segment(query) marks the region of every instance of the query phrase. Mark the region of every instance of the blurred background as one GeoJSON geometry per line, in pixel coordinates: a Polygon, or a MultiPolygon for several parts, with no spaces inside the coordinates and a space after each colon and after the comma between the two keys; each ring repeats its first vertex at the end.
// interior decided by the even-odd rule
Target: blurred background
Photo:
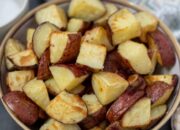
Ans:
{"type": "MultiPolygon", "coordinates": [[[[180,0],[128,0],[150,10],[158,17],[168,25],[168,26],[172,31],[176,38],[180,41],[180,10],[179,6],[180,4],[180,0]]],[[[41,4],[51,0],[0,0],[0,6],[1,4],[0,11],[0,41],[1,41],[3,37],[8,30],[17,21],[25,14],[30,10],[41,4]]],[[[12,120],[4,109],[1,103],[0,104],[0,130],[21,130],[21,128],[12,120]]],[[[170,120],[167,123],[161,130],[171,130],[170,120]]]]}

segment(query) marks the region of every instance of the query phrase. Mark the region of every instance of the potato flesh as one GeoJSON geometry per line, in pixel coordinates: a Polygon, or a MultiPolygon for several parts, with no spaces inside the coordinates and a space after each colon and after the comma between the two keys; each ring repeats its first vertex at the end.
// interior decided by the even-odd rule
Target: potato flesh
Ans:
{"type": "Polygon", "coordinates": [[[14,64],[7,58],[8,56],[13,55],[23,50],[24,50],[24,48],[22,44],[17,40],[11,38],[9,39],[8,40],[6,44],[5,49],[6,63],[6,67],[10,70],[14,68],[14,64]]]}
{"type": "Polygon", "coordinates": [[[31,50],[24,50],[26,51],[22,51],[20,52],[15,54],[8,57],[13,63],[15,66],[22,67],[30,67],[36,65],[38,63],[37,58],[33,51],[31,50]]]}
{"type": "Polygon", "coordinates": [[[105,15],[104,15],[95,21],[95,24],[100,25],[105,25],[106,22],[110,16],[118,10],[117,6],[111,3],[105,3],[104,5],[107,11],[106,11],[105,15]]]}
{"type": "Polygon", "coordinates": [[[79,18],[84,20],[87,21],[91,21],[95,20],[101,16],[106,12],[105,8],[101,2],[102,1],[96,0],[72,0],[69,7],[68,11],[68,15],[71,17],[79,18]]]}
{"type": "Polygon", "coordinates": [[[86,94],[82,96],[82,100],[84,101],[86,105],[88,110],[88,114],[90,115],[96,112],[102,108],[103,107],[98,100],[96,96],[97,95],[91,94],[86,94]]]}
{"type": "Polygon", "coordinates": [[[52,94],[53,95],[57,95],[62,91],[60,87],[58,85],[54,79],[55,78],[51,78],[47,80],[46,79],[45,84],[48,90],[48,92],[52,94]]]}
{"type": "Polygon", "coordinates": [[[50,70],[57,84],[61,90],[71,90],[73,89],[82,82],[83,82],[88,75],[83,75],[79,77],[76,77],[71,70],[65,67],[53,66],[52,67],[51,65],[50,70]]]}
{"type": "Polygon", "coordinates": [[[55,5],[51,5],[49,6],[44,8],[38,11],[35,15],[36,20],[38,24],[44,23],[45,22],[49,22],[55,25],[60,28],[66,28],[67,24],[67,18],[65,13],[63,9],[59,7],[58,7],[55,5]]]}
{"type": "Polygon", "coordinates": [[[70,124],[64,124],[53,119],[50,119],[44,123],[40,128],[40,130],[81,130],[79,126],[76,124],[68,125],[70,124]]]}
{"type": "Polygon", "coordinates": [[[46,110],[47,105],[51,102],[50,101],[48,94],[47,89],[43,81],[41,80],[37,80],[36,78],[32,80],[27,83],[23,88],[23,90],[28,97],[38,105],[38,106],[44,110],[46,110]]]}
{"type": "Polygon", "coordinates": [[[57,31],[58,31],[58,28],[56,27],[50,23],[47,22],[42,24],[35,30],[33,37],[33,49],[37,57],[40,58],[41,56],[44,52],[49,46],[50,36],[52,32],[57,31]]]}
{"type": "Polygon", "coordinates": [[[68,43],[68,35],[67,35],[64,33],[58,33],[54,32],[56,33],[52,33],[50,43],[50,57],[51,63],[57,63],[60,59],[61,58],[66,47],[68,43]]]}
{"type": "Polygon", "coordinates": [[[140,38],[144,43],[146,40],[146,35],[148,32],[152,32],[156,30],[158,22],[159,21],[155,18],[156,17],[147,12],[137,12],[139,13],[135,14],[136,19],[139,21],[142,29],[142,33],[140,37],[140,38]]]}
{"type": "Polygon", "coordinates": [[[128,61],[133,69],[138,73],[141,74],[148,74],[152,69],[152,64],[147,52],[147,47],[146,49],[145,45],[131,41],[128,41],[123,43],[118,46],[118,52],[124,59],[128,60],[128,61]]]}
{"type": "Polygon", "coordinates": [[[8,72],[6,81],[8,86],[9,87],[11,91],[22,91],[23,86],[29,81],[34,78],[34,71],[30,70],[20,70],[22,71],[18,71],[8,72]]]}
{"type": "Polygon", "coordinates": [[[129,11],[127,9],[124,9],[120,10],[115,13],[109,18],[108,23],[110,27],[112,32],[112,36],[113,44],[116,45],[131,39],[136,37],[140,36],[141,32],[141,29],[140,24],[136,19],[134,15],[129,11]]]}
{"type": "Polygon", "coordinates": [[[141,99],[132,106],[124,115],[122,119],[122,126],[125,127],[142,127],[148,124],[149,124],[150,120],[151,106],[151,100],[148,98],[143,98],[141,99]]]}
{"type": "Polygon", "coordinates": [[[27,31],[26,39],[27,43],[27,49],[32,49],[32,45],[33,35],[35,31],[35,29],[33,28],[29,28],[27,31]]]}
{"type": "Polygon", "coordinates": [[[104,65],[104,63],[106,55],[106,47],[105,47],[101,45],[92,44],[88,43],[83,43],[82,45],[81,43],[80,52],[76,61],[76,63],[87,66],[91,68],[96,70],[103,69],[104,65]]]}
{"type": "Polygon", "coordinates": [[[167,106],[165,105],[160,105],[151,109],[151,121],[153,121],[161,118],[165,113],[167,109],[167,106]]]}
{"type": "Polygon", "coordinates": [[[107,32],[106,31],[103,27],[99,26],[100,27],[96,27],[91,30],[87,31],[84,36],[82,41],[85,42],[93,44],[97,44],[104,45],[107,49],[109,51],[113,49],[113,46],[111,44],[109,39],[108,38],[107,32]]]}
{"type": "Polygon", "coordinates": [[[66,93],[68,92],[63,91],[52,100],[48,106],[46,110],[47,114],[51,117],[63,123],[68,124],[72,124],[77,123],[84,119],[87,115],[87,109],[85,104],[79,96],[72,94],[66,93]]]}
{"type": "Polygon", "coordinates": [[[92,81],[92,83],[93,89],[97,97],[101,103],[101,104],[105,105],[110,103],[120,96],[126,89],[128,86],[128,82],[120,76],[116,74],[108,72],[98,72],[100,73],[93,74],[92,81]]]}
{"type": "Polygon", "coordinates": [[[71,18],[73,19],[70,19],[68,23],[67,30],[71,32],[78,32],[82,29],[84,25],[84,21],[81,19],[71,18]]]}

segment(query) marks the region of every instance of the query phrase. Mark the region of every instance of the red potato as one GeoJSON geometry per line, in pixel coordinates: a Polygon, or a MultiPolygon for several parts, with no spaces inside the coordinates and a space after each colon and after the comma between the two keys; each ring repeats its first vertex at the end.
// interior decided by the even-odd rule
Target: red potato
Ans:
{"type": "Polygon", "coordinates": [[[35,75],[33,70],[19,70],[21,71],[16,71],[8,72],[7,74],[6,83],[10,90],[11,91],[22,91],[23,89],[23,87],[26,83],[34,78],[34,74],[35,75]]]}
{"type": "Polygon", "coordinates": [[[26,48],[28,49],[32,49],[32,46],[33,42],[32,44],[33,37],[35,30],[34,28],[29,28],[27,29],[26,40],[27,43],[26,48]]]}
{"type": "Polygon", "coordinates": [[[8,93],[3,96],[3,99],[8,106],[13,112],[21,121],[27,125],[31,125],[35,123],[38,119],[38,114],[39,110],[38,106],[31,101],[23,92],[17,91],[13,91],[8,93]]]}
{"type": "Polygon", "coordinates": [[[101,105],[97,98],[94,94],[86,94],[82,96],[82,98],[86,105],[88,110],[88,115],[85,119],[80,122],[80,126],[85,129],[89,129],[92,128],[97,125],[105,119],[105,115],[107,111],[106,107],[101,105]]]}
{"type": "Polygon", "coordinates": [[[139,130],[136,128],[123,128],[121,125],[120,121],[116,121],[112,123],[105,129],[108,130],[139,130]]]}
{"type": "Polygon", "coordinates": [[[65,90],[70,91],[72,90],[80,84],[88,77],[89,73],[86,69],[81,67],[77,65],[71,64],[65,65],[62,64],[58,65],[50,66],[50,70],[53,76],[53,77],[57,84],[60,90],[65,90]]]}
{"type": "Polygon", "coordinates": [[[46,49],[50,46],[49,41],[50,43],[50,37],[52,32],[59,31],[59,29],[54,25],[48,22],[46,22],[41,24],[36,28],[36,29],[33,36],[33,49],[37,57],[40,58],[46,49]]]}
{"type": "Polygon", "coordinates": [[[120,58],[120,56],[116,51],[112,51],[114,52],[110,52],[109,55],[108,53],[105,60],[103,72],[104,71],[116,73],[125,78],[126,80],[128,76],[131,72],[125,68],[128,68],[123,66],[125,66],[125,64],[123,64],[122,60],[123,60],[121,56],[120,58]]]}
{"type": "Polygon", "coordinates": [[[51,63],[66,63],[71,61],[75,59],[76,59],[77,56],[79,52],[81,39],[81,35],[80,33],[72,32],[55,32],[51,34],[50,43],[50,59],[51,63]]]}
{"type": "Polygon", "coordinates": [[[69,92],[63,91],[55,97],[49,104],[46,109],[46,113],[51,117],[56,120],[66,124],[73,124],[81,122],[81,121],[87,117],[87,108],[83,100],[77,95],[68,93],[69,92]]]}
{"type": "Polygon", "coordinates": [[[98,99],[101,103],[101,104],[105,105],[109,104],[115,100],[122,94],[123,94],[128,87],[129,85],[127,81],[123,78],[117,74],[109,72],[97,72],[99,73],[94,73],[92,77],[92,85],[94,92],[96,95],[98,99]]]}
{"type": "Polygon", "coordinates": [[[106,113],[106,118],[111,122],[113,122],[121,119],[122,115],[132,106],[142,97],[143,97],[144,93],[145,92],[141,90],[133,91],[128,91],[128,90],[120,96],[111,106],[108,110],[107,115],[106,113]]]}
{"type": "Polygon", "coordinates": [[[151,105],[151,101],[150,98],[144,97],[142,98],[135,103],[127,112],[123,115],[121,123],[122,125],[122,127],[133,128],[141,128],[149,124],[150,122],[151,105]]]}
{"type": "Polygon", "coordinates": [[[83,19],[85,21],[93,21],[97,19],[105,14],[106,10],[103,3],[101,1],[97,0],[83,1],[85,0],[72,0],[70,3],[68,11],[68,16],[71,17],[83,19]]]}
{"type": "Polygon", "coordinates": [[[68,23],[67,30],[67,31],[72,32],[81,32],[79,33],[84,34],[91,26],[91,22],[87,22],[82,20],[83,19],[71,18],[68,23]]]}
{"type": "Polygon", "coordinates": [[[144,90],[146,88],[147,84],[144,78],[141,76],[137,74],[132,74],[134,75],[130,75],[128,78],[129,85],[130,89],[135,89],[144,90]]]}
{"type": "Polygon", "coordinates": [[[5,46],[5,50],[6,62],[6,66],[8,70],[11,70],[15,68],[15,66],[8,58],[8,56],[13,55],[24,50],[24,47],[22,43],[15,39],[10,38],[10,40],[9,38],[5,46]]]}
{"type": "Polygon", "coordinates": [[[169,67],[174,65],[176,60],[175,58],[175,54],[173,49],[172,46],[172,41],[170,41],[170,39],[162,32],[158,30],[155,31],[148,34],[148,44],[152,46],[158,50],[158,52],[157,59],[159,64],[166,67],[169,67]]]}
{"type": "Polygon", "coordinates": [[[109,20],[108,18],[108,23],[111,29],[112,35],[112,37],[113,45],[117,45],[122,43],[133,38],[140,36],[141,32],[141,28],[140,24],[132,13],[127,9],[122,9],[120,10],[119,10],[110,16],[109,20]]]}
{"type": "Polygon", "coordinates": [[[127,41],[123,43],[121,43],[118,47],[118,52],[121,57],[122,57],[122,61],[124,61],[124,67],[126,67],[128,69],[132,70],[138,74],[147,74],[151,72],[152,70],[152,63],[148,55],[148,50],[146,46],[144,44],[132,41],[127,41]]]}
{"type": "Polygon", "coordinates": [[[95,71],[102,70],[104,67],[104,63],[107,52],[107,50],[105,46],[97,44],[86,43],[82,43],[81,45],[79,54],[76,61],[77,64],[83,65],[88,67],[95,71]]]}
{"type": "Polygon", "coordinates": [[[67,17],[65,12],[64,9],[63,9],[60,7],[56,5],[50,5],[37,11],[35,15],[35,19],[38,24],[41,24],[45,22],[49,22],[55,25],[61,29],[65,29],[67,25],[67,17]]]}
{"type": "Polygon", "coordinates": [[[25,50],[20,52],[19,52],[13,55],[8,56],[8,59],[14,64],[16,68],[26,68],[33,67],[38,64],[37,58],[33,51],[34,50],[25,50]]]}
{"type": "Polygon", "coordinates": [[[37,79],[44,80],[48,79],[51,75],[51,73],[49,69],[50,61],[50,53],[48,48],[41,57],[39,61],[38,69],[37,78],[37,79]]]}
{"type": "Polygon", "coordinates": [[[174,89],[175,88],[171,85],[168,85],[168,84],[162,81],[157,81],[153,83],[146,88],[146,93],[149,98],[151,98],[152,106],[152,107],[156,107],[155,106],[164,104],[168,100],[172,93],[174,89]]]}

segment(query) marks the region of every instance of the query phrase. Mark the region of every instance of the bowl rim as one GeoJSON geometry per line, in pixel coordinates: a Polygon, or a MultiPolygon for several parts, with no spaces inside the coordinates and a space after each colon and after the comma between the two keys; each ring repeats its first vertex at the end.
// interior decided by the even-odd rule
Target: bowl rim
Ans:
{"type": "MultiPolygon", "coordinates": [[[[0,63],[2,63],[4,48],[5,45],[7,40],[16,32],[16,30],[30,18],[39,10],[52,4],[61,4],[70,2],[70,0],[54,0],[40,5],[30,11],[10,29],[3,39],[0,46],[0,63]]],[[[177,108],[180,101],[180,91],[178,91],[177,95],[171,109],[169,111],[161,120],[161,121],[152,128],[152,130],[159,130],[170,118],[177,108]]],[[[180,46],[170,30],[162,21],[158,19],[159,25],[163,31],[167,34],[171,41],[172,41],[174,49],[175,50],[177,55],[178,61],[180,61],[180,46]]],[[[152,14],[149,10],[142,7],[140,7],[140,6],[130,2],[122,0],[102,0],[104,1],[111,2],[115,3],[120,4],[133,9],[137,11],[146,11],[152,14]]],[[[29,128],[18,119],[8,107],[5,103],[2,98],[3,94],[2,92],[1,85],[0,86],[0,99],[2,103],[6,110],[16,123],[22,128],[26,130],[30,130],[29,128]]]]}

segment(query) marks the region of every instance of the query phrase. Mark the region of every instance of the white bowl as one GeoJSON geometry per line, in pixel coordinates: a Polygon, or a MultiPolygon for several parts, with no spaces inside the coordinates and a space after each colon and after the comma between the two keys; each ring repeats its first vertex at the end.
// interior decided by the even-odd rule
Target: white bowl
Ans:
{"type": "Polygon", "coordinates": [[[10,27],[17,22],[20,17],[24,14],[25,14],[26,10],[27,12],[29,8],[29,0],[0,0],[1,4],[0,13],[0,40],[1,40],[10,27]]]}

